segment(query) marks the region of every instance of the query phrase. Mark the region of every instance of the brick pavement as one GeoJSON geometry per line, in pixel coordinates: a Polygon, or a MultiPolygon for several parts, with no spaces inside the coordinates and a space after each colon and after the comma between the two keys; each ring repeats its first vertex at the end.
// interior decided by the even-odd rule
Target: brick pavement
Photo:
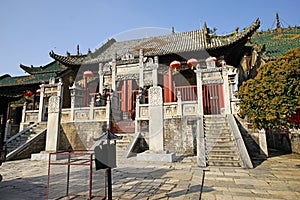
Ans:
{"type": "MultiPolygon", "coordinates": [[[[196,166],[196,157],[185,157],[174,163],[165,163],[153,162],[149,163],[140,161],[136,161],[135,156],[128,159],[118,156],[118,168],[113,170],[113,199],[221,199],[300,199],[300,155],[292,154],[273,156],[253,169],[230,168],[208,167],[204,169],[196,166]]],[[[16,161],[5,162],[0,168],[0,172],[3,176],[3,180],[0,184],[0,199],[7,200],[22,199],[45,199],[46,195],[47,177],[47,162],[41,161],[20,160],[16,161]]],[[[77,168],[73,170],[72,189],[78,192],[86,192],[82,189],[87,177],[86,172],[82,169],[77,168]]],[[[59,167],[52,170],[53,180],[53,186],[51,191],[55,194],[60,190],[64,190],[64,187],[58,185],[65,182],[65,170],[59,167]]]]}

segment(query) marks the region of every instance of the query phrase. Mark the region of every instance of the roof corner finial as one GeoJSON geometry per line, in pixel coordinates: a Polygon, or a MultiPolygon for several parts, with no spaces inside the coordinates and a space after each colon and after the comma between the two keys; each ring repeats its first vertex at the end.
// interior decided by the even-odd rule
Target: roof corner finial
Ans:
{"type": "Polygon", "coordinates": [[[81,54],[80,53],[80,48],[78,43],[77,48],[77,55],[81,54]]]}
{"type": "Polygon", "coordinates": [[[172,26],[172,34],[174,34],[175,33],[174,26],[172,26]]]}
{"type": "Polygon", "coordinates": [[[207,26],[206,22],[204,22],[204,28],[203,26],[204,34],[207,34],[208,33],[207,26]]]}
{"type": "Polygon", "coordinates": [[[277,30],[281,30],[281,25],[278,12],[276,12],[276,28],[277,30]]]}

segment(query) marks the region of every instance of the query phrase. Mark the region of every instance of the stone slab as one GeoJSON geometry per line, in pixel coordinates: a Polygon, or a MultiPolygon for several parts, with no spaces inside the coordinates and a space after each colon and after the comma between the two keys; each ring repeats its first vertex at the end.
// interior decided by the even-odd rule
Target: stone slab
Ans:
{"type": "Polygon", "coordinates": [[[137,160],[142,161],[152,161],[169,162],[174,162],[175,160],[175,153],[161,152],[163,153],[157,152],[159,153],[153,152],[145,151],[147,152],[145,152],[138,154],[137,155],[137,160]]]}
{"type": "MultiPolygon", "coordinates": [[[[31,154],[31,160],[34,161],[48,161],[49,159],[49,152],[41,152],[39,153],[31,154]]],[[[67,159],[67,155],[52,155],[51,158],[52,161],[64,159],[67,159]]]]}

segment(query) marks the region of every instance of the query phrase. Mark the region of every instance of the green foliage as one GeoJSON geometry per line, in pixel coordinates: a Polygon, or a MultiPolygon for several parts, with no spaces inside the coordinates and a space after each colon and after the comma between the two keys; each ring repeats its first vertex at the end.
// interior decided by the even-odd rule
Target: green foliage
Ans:
{"type": "Polygon", "coordinates": [[[300,107],[300,48],[298,49],[292,49],[284,55],[279,57],[275,60],[269,62],[258,68],[258,73],[256,77],[243,83],[239,90],[240,106],[240,114],[243,116],[247,116],[247,121],[253,124],[253,127],[261,129],[264,128],[290,128],[296,125],[290,122],[291,117],[300,107]]]}

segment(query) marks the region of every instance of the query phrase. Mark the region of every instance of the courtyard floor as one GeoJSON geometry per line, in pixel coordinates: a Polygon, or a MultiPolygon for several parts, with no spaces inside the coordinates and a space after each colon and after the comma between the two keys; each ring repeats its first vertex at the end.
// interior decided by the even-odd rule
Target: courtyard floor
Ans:
{"type": "MultiPolygon", "coordinates": [[[[282,155],[275,151],[273,151],[268,159],[263,161],[259,161],[254,169],[247,169],[228,167],[211,167],[203,168],[197,167],[195,156],[179,158],[177,162],[171,163],[149,162],[136,161],[136,157],[126,158],[121,157],[123,152],[118,152],[117,167],[112,170],[113,178],[113,199],[213,199],[300,199],[300,155],[296,154],[288,154],[282,155]]],[[[23,160],[4,162],[0,168],[0,172],[3,177],[0,187],[0,200],[17,200],[46,199],[46,195],[48,175],[48,161],[33,161],[27,159],[23,160]]],[[[69,193],[83,194],[87,194],[89,179],[89,169],[83,166],[72,167],[69,182],[69,193]]],[[[49,199],[56,199],[66,192],[66,169],[62,166],[51,167],[50,186],[48,191],[49,199]]],[[[94,195],[104,195],[103,184],[104,171],[93,171],[93,187],[98,188],[93,190],[94,195]]],[[[86,199],[86,197],[69,197],[59,199],[86,199]]]]}

